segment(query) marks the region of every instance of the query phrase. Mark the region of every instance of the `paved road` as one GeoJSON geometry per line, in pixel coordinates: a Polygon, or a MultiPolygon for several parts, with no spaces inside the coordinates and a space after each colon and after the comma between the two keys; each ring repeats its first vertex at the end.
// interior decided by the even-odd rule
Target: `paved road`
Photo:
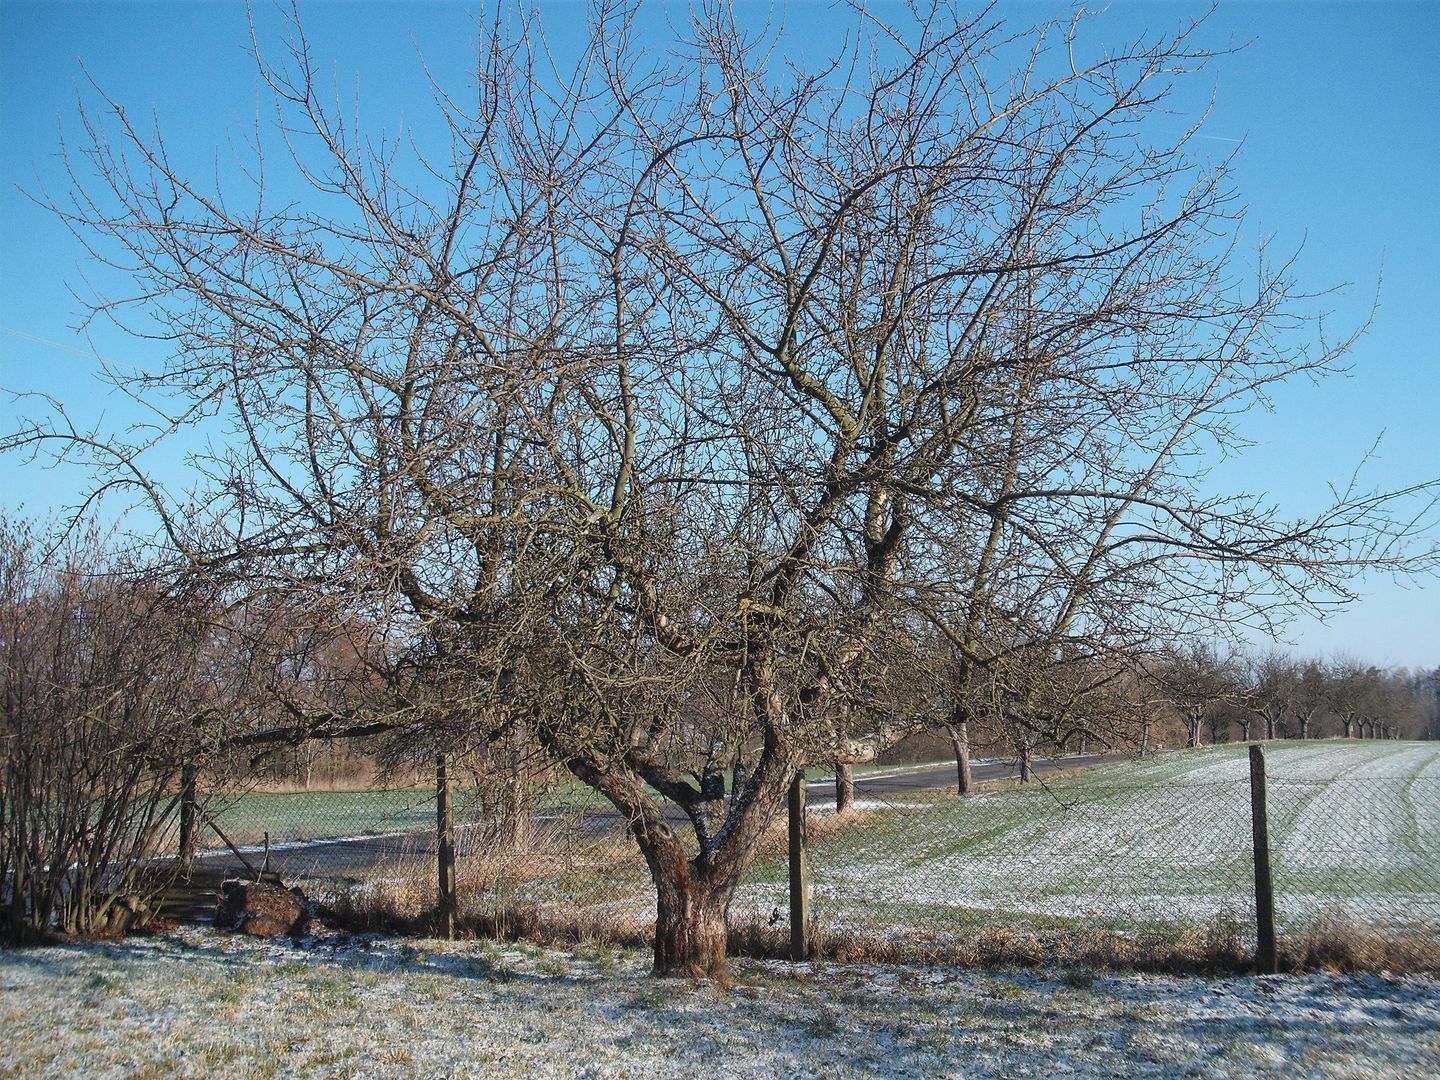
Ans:
{"type": "MultiPolygon", "coordinates": [[[[264,865],[288,880],[309,877],[349,877],[372,876],[376,868],[394,865],[406,859],[433,864],[436,849],[434,831],[422,830],[381,835],[276,845],[268,853],[243,848],[244,856],[255,869],[264,865]]],[[[880,799],[917,791],[953,788],[957,780],[954,763],[922,767],[898,766],[893,770],[856,777],[856,799],[880,799]]],[[[1120,759],[1119,755],[1081,755],[1056,759],[1036,758],[1033,766],[1041,774],[1120,759]]],[[[1018,776],[1018,765],[1010,762],[986,761],[972,765],[972,777],[978,782],[1018,776]]],[[[834,779],[814,779],[807,783],[807,798],[813,808],[834,807],[834,779]]],[[[598,833],[621,829],[622,822],[618,814],[598,810],[586,816],[585,829],[598,833]]],[[[481,826],[457,826],[457,851],[462,857],[484,840],[481,826]]],[[[224,850],[197,855],[208,865],[232,866],[241,873],[245,867],[231,851],[224,850]]],[[[666,804],[666,817],[683,824],[686,818],[677,806],[666,804]]]]}
{"type": "MultiPolygon", "coordinates": [[[[883,797],[923,790],[952,789],[957,785],[957,771],[953,762],[920,768],[901,766],[892,772],[857,776],[855,780],[856,798],[883,797]]],[[[1039,774],[1084,767],[1104,762],[1123,760],[1123,755],[1088,754],[1054,758],[1036,758],[1032,763],[1034,771],[1039,774]]],[[[1017,762],[987,760],[972,765],[972,778],[976,783],[1020,776],[1017,762]]],[[[807,783],[807,799],[813,806],[834,802],[834,779],[812,780],[807,783]]]]}

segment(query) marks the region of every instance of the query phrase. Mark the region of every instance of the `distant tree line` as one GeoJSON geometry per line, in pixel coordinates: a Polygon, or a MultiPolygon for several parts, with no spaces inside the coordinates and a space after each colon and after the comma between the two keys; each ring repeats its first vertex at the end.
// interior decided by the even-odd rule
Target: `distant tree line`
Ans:
{"type": "Polygon", "coordinates": [[[1436,695],[1440,667],[1431,670],[1383,669],[1346,656],[1324,660],[1271,653],[1223,655],[1204,645],[1164,652],[1150,667],[1160,698],[1183,725],[1183,745],[1191,747],[1237,739],[1376,738],[1433,739],[1440,736],[1440,701],[1436,695]]]}

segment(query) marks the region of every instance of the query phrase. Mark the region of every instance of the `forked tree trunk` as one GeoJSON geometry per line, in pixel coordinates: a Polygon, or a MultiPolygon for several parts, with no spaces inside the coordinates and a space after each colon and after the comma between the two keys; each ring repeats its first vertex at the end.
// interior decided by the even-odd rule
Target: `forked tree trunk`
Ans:
{"type": "Polygon", "coordinates": [[[854,799],[854,782],[852,766],[848,763],[837,763],[835,787],[837,815],[844,814],[853,809],[854,799]]]}
{"type": "MultiPolygon", "coordinates": [[[[751,680],[758,713],[773,714],[765,747],[742,784],[737,782],[720,830],[714,816],[703,809],[715,800],[695,798],[702,793],[664,776],[663,768],[653,767],[662,784],[669,785],[690,814],[700,852],[690,858],[691,845],[681,839],[639,773],[612,764],[607,767],[584,755],[569,756],[565,764],[577,778],[602,793],[627,820],[627,828],[644,857],[657,893],[653,972],[658,976],[724,978],[727,974],[728,914],[737,887],[766,830],[779,813],[802,764],[799,754],[775,735],[786,730],[783,700],[775,690],[761,649],[751,653],[751,680]]],[[[542,739],[550,732],[540,729],[542,739]]]]}
{"type": "Polygon", "coordinates": [[[712,883],[694,876],[687,876],[681,881],[657,882],[658,903],[654,955],[654,971],[655,975],[700,978],[723,978],[727,972],[728,912],[734,890],[734,884],[712,883]]]}

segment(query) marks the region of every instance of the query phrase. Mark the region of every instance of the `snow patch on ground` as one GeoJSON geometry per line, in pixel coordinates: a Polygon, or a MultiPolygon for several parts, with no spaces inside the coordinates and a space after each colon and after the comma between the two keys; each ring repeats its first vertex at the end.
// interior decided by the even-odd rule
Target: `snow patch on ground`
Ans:
{"type": "Polygon", "coordinates": [[[1420,978],[1314,976],[1208,980],[1045,972],[992,973],[838,965],[738,963],[733,986],[650,978],[647,957],[597,948],[576,952],[475,942],[398,941],[363,935],[271,943],[188,929],[152,939],[0,953],[0,1076],[115,1077],[142,1075],[593,1077],[957,1076],[1418,1078],[1440,1075],[1440,981],[1420,978]]]}

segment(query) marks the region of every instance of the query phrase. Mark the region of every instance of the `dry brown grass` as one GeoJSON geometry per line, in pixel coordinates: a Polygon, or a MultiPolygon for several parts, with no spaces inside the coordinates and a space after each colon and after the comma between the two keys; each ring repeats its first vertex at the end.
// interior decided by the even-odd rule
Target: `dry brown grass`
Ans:
{"type": "Polygon", "coordinates": [[[1340,918],[1326,918],[1312,923],[1298,932],[1287,936],[1280,942],[1278,967],[1287,972],[1330,972],[1347,974],[1382,971],[1394,974],[1440,972],[1440,936],[1412,931],[1406,934],[1390,933],[1340,918]]]}
{"type": "MultiPolygon", "coordinates": [[[[1206,976],[1245,974],[1254,971],[1254,956],[1238,925],[1219,921],[1205,928],[1136,934],[1094,929],[1060,930],[1005,923],[987,925],[963,940],[934,940],[816,927],[812,935],[812,959],[843,963],[940,966],[979,969],[1049,966],[1082,971],[1135,971],[1206,976]]],[[[587,942],[615,947],[649,948],[654,942],[653,916],[633,910],[573,909],[568,911],[521,901],[462,908],[457,928],[462,936],[571,946],[587,942]]],[[[1440,942],[1428,938],[1392,936],[1364,927],[1326,920],[1284,940],[1279,961],[1282,972],[1384,973],[1440,973],[1440,942]]],[[[436,927],[433,893],[382,885],[343,899],[325,912],[328,920],[347,929],[429,935],[436,927]]],[[[786,959],[790,956],[789,923],[742,922],[730,927],[729,955],[755,959],[786,959]]]]}
{"type": "MultiPolygon", "coordinates": [[[[996,923],[982,927],[966,939],[928,939],[910,935],[887,936],[848,929],[816,927],[811,935],[812,958],[842,963],[919,964],[969,968],[1026,967],[1044,965],[1079,968],[1206,974],[1233,973],[1249,970],[1252,960],[1236,928],[1219,924],[1205,929],[1173,933],[1125,934],[1110,931],[1038,929],[1024,924],[996,923]]],[[[731,954],[761,958],[783,958],[789,955],[788,926],[753,925],[731,927],[731,954]]]]}
{"type": "MultiPolygon", "coordinates": [[[[464,936],[559,942],[592,941],[617,945],[639,944],[649,933],[633,915],[634,903],[605,903],[630,898],[635,890],[626,888],[624,897],[605,893],[603,883],[615,877],[643,873],[636,850],[623,837],[589,836],[560,820],[503,841],[498,836],[485,839],[457,860],[457,930],[464,936]],[[519,895],[526,883],[559,880],[573,883],[565,894],[575,898],[584,890],[591,895],[559,912],[557,904],[541,904],[519,895]]],[[[438,895],[434,855],[416,855],[392,867],[385,878],[346,888],[323,904],[322,916],[333,925],[350,930],[429,935],[438,927],[438,895]]]]}

